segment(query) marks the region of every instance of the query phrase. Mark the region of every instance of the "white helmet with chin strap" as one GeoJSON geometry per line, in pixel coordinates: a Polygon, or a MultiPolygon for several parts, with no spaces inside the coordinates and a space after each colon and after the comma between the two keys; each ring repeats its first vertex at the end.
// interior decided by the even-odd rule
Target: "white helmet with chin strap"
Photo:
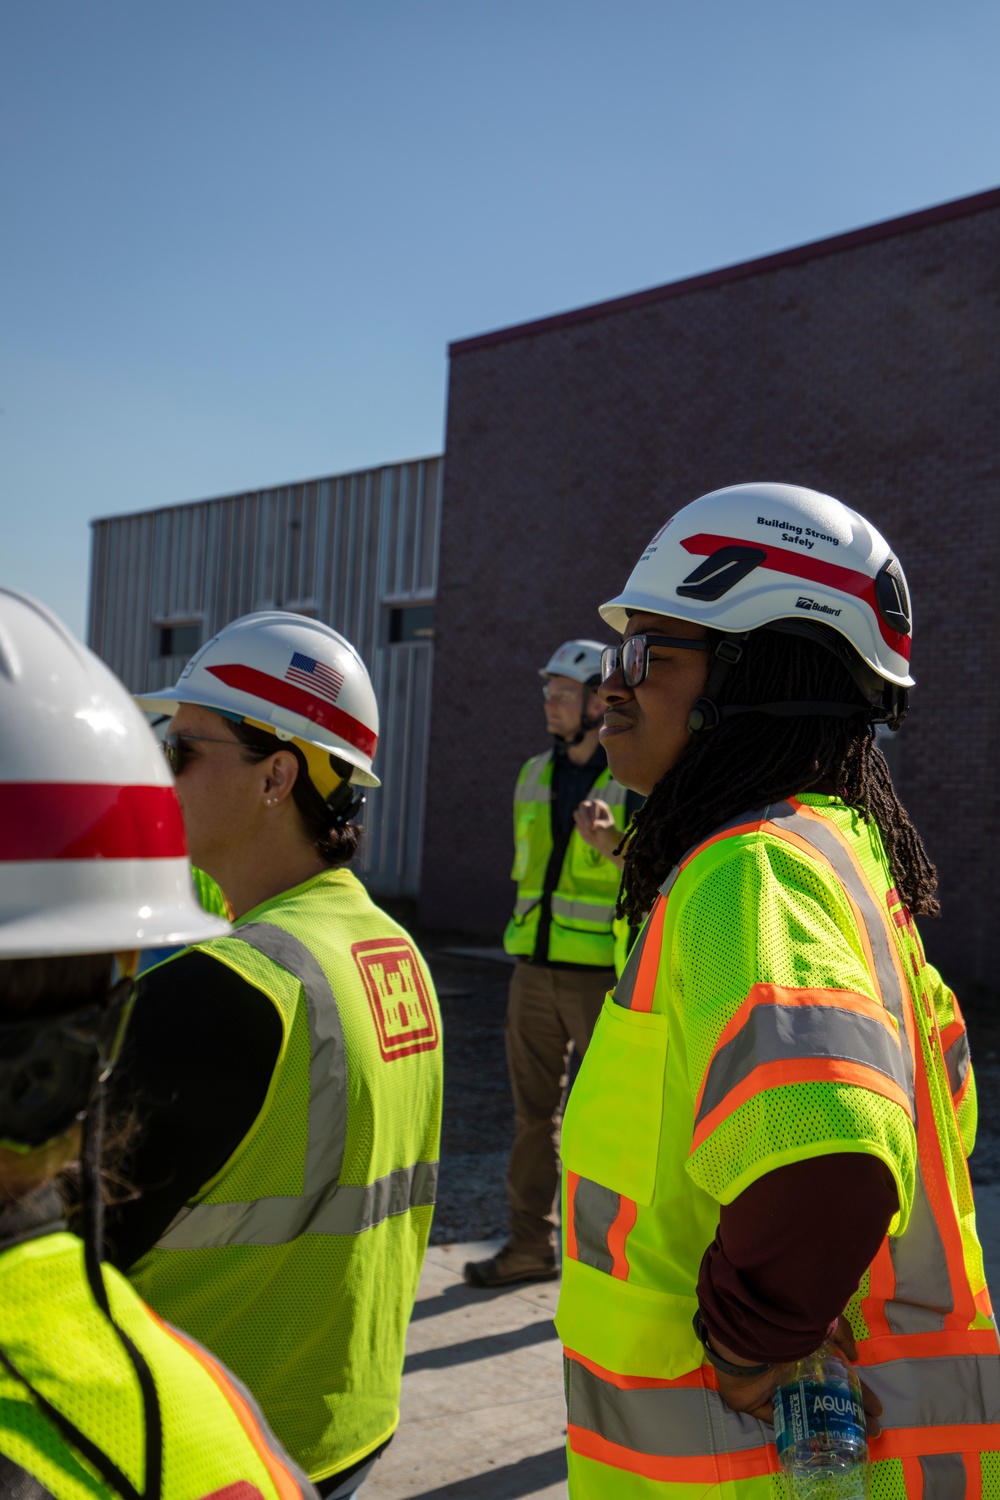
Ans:
{"type": "Polygon", "coordinates": [[[572,740],[557,736],[564,743],[574,745],[580,743],[588,733],[602,722],[603,712],[594,720],[586,713],[590,691],[600,685],[601,676],[601,659],[604,648],[603,644],[594,640],[578,638],[565,642],[553,653],[545,667],[539,669],[539,675],[545,678],[555,675],[565,676],[583,685],[584,689],[579,729],[572,740]]]}
{"type": "MultiPolygon", "coordinates": [[[[689,729],[711,728],[723,717],[746,710],[734,705],[718,709],[714,701],[726,674],[742,652],[741,637],[764,627],[814,638],[841,659],[869,704],[873,720],[897,729],[907,710],[911,624],[910,599],[903,570],[883,537],[864,517],[832,497],[800,486],[771,483],[738,484],[709,493],[684,507],[662,526],[644,550],[622,592],[599,608],[608,624],[623,633],[631,612],[649,612],[698,624],[725,635],[716,644],[705,692],[693,708],[689,729]]],[[[845,717],[858,711],[858,704],[781,703],[756,706],[756,711],[783,716],[823,713],[845,717]]]]}
{"type": "Polygon", "coordinates": [[[343,822],[357,813],[364,796],[347,794],[347,785],[377,787],[380,783],[371,766],[378,742],[379,714],[369,674],[353,645],[331,627],[319,621],[284,611],[261,611],[233,620],[194,654],[173,686],[137,696],[142,709],[173,715],[181,703],[207,708],[224,716],[248,722],[301,749],[316,790],[343,822]]]}

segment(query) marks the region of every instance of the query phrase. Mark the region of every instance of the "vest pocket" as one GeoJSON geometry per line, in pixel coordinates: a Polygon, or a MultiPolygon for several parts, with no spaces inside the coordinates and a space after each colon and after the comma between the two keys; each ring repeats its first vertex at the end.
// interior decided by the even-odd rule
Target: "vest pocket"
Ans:
{"type": "Polygon", "coordinates": [[[653,1201],[663,1113],[668,1036],[666,1016],[657,1013],[635,1012],[616,1005],[608,995],[570,1097],[563,1122],[560,1153],[564,1168],[648,1207],[653,1201]]]}

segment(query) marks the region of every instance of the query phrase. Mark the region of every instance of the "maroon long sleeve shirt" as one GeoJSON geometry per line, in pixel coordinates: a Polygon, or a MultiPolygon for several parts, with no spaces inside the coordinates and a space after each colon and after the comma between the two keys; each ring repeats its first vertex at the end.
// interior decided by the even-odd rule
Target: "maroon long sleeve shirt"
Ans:
{"type": "Polygon", "coordinates": [[[760,1178],[721,1211],[718,1233],[702,1259],[697,1292],[704,1322],[712,1338],[742,1358],[756,1362],[783,1362],[799,1359],[818,1348],[831,1331],[878,1250],[899,1203],[891,1171],[877,1158],[857,1152],[817,1157],[776,1169],[760,1178]]]}

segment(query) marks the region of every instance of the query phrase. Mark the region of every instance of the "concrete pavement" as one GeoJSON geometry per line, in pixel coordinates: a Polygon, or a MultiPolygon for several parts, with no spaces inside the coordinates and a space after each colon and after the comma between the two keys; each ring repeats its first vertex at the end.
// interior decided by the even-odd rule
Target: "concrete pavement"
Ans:
{"type": "Polygon", "coordinates": [[[558,1296],[558,1282],[522,1284],[508,1289],[477,1291],[465,1286],[460,1275],[465,1261],[493,1253],[501,1241],[433,1246],[428,1251],[409,1334],[403,1382],[401,1427],[361,1493],[361,1500],[512,1500],[530,1496],[540,1500],[566,1500],[565,1423],[560,1350],[552,1321],[558,1296]]]}

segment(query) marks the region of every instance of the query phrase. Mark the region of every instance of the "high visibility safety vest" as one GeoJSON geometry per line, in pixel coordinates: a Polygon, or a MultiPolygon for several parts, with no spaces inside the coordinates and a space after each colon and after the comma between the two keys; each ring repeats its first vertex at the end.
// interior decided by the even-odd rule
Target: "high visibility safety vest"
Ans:
{"type": "MultiPolygon", "coordinates": [[[[57,1233],[16,1245],[0,1254],[0,1343],[7,1358],[41,1395],[142,1493],[147,1436],[142,1395],[130,1360],[95,1302],[84,1272],[82,1241],[67,1233],[57,1233]]],[[[156,1383],[162,1424],[163,1500],[300,1500],[315,1493],[274,1440],[248,1392],[203,1349],[159,1320],[112,1267],[104,1266],[103,1274],[113,1318],[143,1354],[156,1383]]],[[[0,1366],[0,1494],[34,1500],[122,1500],[121,1492],[108,1486],[16,1377],[0,1366]]]]}
{"type": "Polygon", "coordinates": [[[157,1311],[204,1343],[251,1388],[280,1440],[316,1481],[365,1457],[391,1435],[397,1425],[405,1336],[428,1237],[435,1194],[441,1111],[441,1024],[434,988],[422,958],[405,931],[372,903],[360,882],[346,869],[333,869],[264,903],[241,919],[232,935],[197,947],[270,996],[282,1020],[281,1052],[262,1111],[235,1153],[129,1273],[138,1290],[157,1311]]]}
{"type": "MultiPolygon", "coordinates": [[[[612,929],[621,876],[618,866],[584,841],[574,826],[555,889],[551,896],[551,924],[547,958],[551,960],[612,968],[616,946],[612,929]]],[[[527,761],[519,775],[514,792],[514,830],[515,856],[511,876],[517,883],[515,909],[504,935],[504,948],[510,955],[530,957],[535,953],[547,870],[552,852],[553,751],[548,751],[527,761]]],[[[607,766],[597,776],[588,795],[606,801],[617,827],[624,830],[627,790],[614,781],[607,766]]]]}
{"type": "MultiPolygon", "coordinates": [[[[975,1137],[975,1091],[960,1008],[924,955],[913,920],[899,898],[877,830],[835,798],[805,794],[736,820],[689,853],[666,881],[599,1022],[568,1104],[562,1130],[564,1262],[557,1326],[565,1351],[570,1489],[573,1500],[707,1500],[768,1500],[780,1494],[772,1427],[727,1408],[692,1327],[699,1264],[717,1229],[719,1210],[758,1177],[787,1163],[847,1150],[878,1156],[893,1171],[901,1207],[847,1311],[860,1352],[860,1376],[883,1402],[882,1436],[870,1443],[875,1500],[973,1500],[1000,1495],[1000,1352],[984,1276],[966,1160],[975,1137]]],[[[850,1211],[850,1204],[830,1203],[831,1216],[850,1211]]]]}

